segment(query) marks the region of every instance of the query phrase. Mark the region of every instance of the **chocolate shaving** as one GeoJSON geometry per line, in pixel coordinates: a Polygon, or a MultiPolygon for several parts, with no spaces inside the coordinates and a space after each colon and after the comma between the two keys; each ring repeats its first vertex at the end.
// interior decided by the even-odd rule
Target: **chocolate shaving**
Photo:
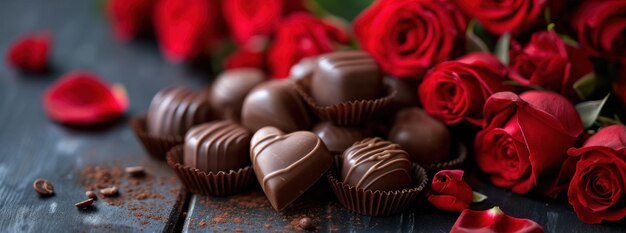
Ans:
{"type": "Polygon", "coordinates": [[[143,166],[134,166],[130,167],[126,167],[125,169],[126,173],[127,173],[132,177],[140,177],[145,176],[145,170],[143,166]]]}
{"type": "Polygon", "coordinates": [[[76,203],[75,206],[80,209],[83,209],[91,206],[92,205],[94,200],[92,199],[87,199],[87,200],[80,202],[76,203]]]}
{"type": "Polygon", "coordinates": [[[104,188],[106,189],[101,189],[100,192],[103,196],[108,197],[116,196],[118,194],[118,190],[116,186],[112,186],[114,187],[104,188]]]}
{"type": "Polygon", "coordinates": [[[91,191],[87,191],[86,194],[87,197],[91,199],[95,199],[93,200],[97,199],[97,196],[95,192],[91,191]]]}

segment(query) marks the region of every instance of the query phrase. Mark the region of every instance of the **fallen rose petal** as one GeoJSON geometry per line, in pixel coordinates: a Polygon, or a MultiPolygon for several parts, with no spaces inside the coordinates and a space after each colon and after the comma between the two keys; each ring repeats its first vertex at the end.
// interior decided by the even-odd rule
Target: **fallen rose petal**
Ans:
{"type": "Polygon", "coordinates": [[[93,74],[85,72],[74,72],[66,75],[48,89],[44,96],[43,102],[45,110],[50,118],[56,121],[69,124],[86,125],[106,122],[122,115],[127,109],[129,104],[125,89],[120,85],[110,85],[104,82],[97,76],[93,74]]]}
{"type": "Polygon", "coordinates": [[[532,220],[512,217],[504,214],[500,208],[496,206],[488,210],[478,211],[467,209],[462,212],[450,231],[452,233],[463,233],[467,232],[478,233],[484,232],[485,233],[492,233],[496,232],[505,233],[543,233],[544,231],[542,227],[532,220]]]}
{"type": "Polygon", "coordinates": [[[32,72],[43,72],[47,68],[49,48],[51,43],[51,37],[47,34],[42,34],[40,35],[28,35],[18,39],[10,48],[7,55],[7,62],[12,66],[23,71],[32,72]]]}

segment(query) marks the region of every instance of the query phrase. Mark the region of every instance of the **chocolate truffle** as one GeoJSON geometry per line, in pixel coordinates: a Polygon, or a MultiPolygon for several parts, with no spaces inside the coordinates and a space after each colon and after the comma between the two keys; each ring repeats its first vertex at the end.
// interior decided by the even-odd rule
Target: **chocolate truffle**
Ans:
{"type": "Polygon", "coordinates": [[[389,134],[389,140],[402,146],[411,156],[413,161],[424,166],[443,162],[447,161],[449,156],[451,143],[450,133],[444,124],[431,117],[424,111],[415,107],[400,111],[396,116],[394,125],[389,134]]]}
{"type": "Polygon", "coordinates": [[[255,131],[266,126],[274,126],[286,132],[291,132],[299,130],[308,129],[310,125],[310,119],[305,104],[294,88],[294,83],[290,80],[273,80],[261,84],[254,88],[245,99],[242,110],[242,124],[250,130],[255,131]]]}
{"type": "Polygon", "coordinates": [[[225,71],[218,76],[213,85],[210,97],[210,102],[215,112],[223,119],[239,121],[241,116],[241,109],[246,96],[255,86],[263,82],[265,75],[261,70],[252,68],[239,68],[225,71]]]}
{"type": "Polygon", "coordinates": [[[384,94],[384,90],[382,74],[376,62],[366,53],[362,51],[340,51],[320,56],[318,59],[318,64],[312,78],[311,89],[312,98],[321,106],[328,106],[350,101],[363,100],[370,100],[379,98],[384,94]]]}
{"type": "Polygon", "coordinates": [[[202,123],[210,121],[212,117],[210,104],[208,100],[208,96],[203,92],[197,93],[188,88],[178,87],[173,88],[167,88],[160,91],[154,96],[151,103],[147,114],[146,125],[148,133],[154,136],[184,136],[187,130],[193,126],[202,123]]]}
{"type": "Polygon", "coordinates": [[[345,149],[349,148],[352,144],[365,138],[365,135],[362,130],[356,128],[344,127],[337,126],[330,122],[323,122],[315,125],[312,131],[321,139],[332,154],[342,154],[345,149]]]}
{"type": "Polygon", "coordinates": [[[185,137],[184,154],[184,164],[191,167],[207,172],[214,172],[235,170],[250,165],[249,156],[249,150],[250,140],[252,135],[250,131],[232,121],[217,121],[206,123],[195,126],[188,131],[185,137]]]}
{"type": "Polygon", "coordinates": [[[360,189],[386,191],[393,191],[411,188],[412,184],[412,174],[411,170],[412,166],[408,153],[401,149],[400,145],[378,138],[367,138],[354,144],[343,153],[342,158],[341,177],[343,182],[360,189]]]}
{"type": "Polygon", "coordinates": [[[285,134],[280,130],[274,127],[264,127],[256,132],[253,137],[250,144],[250,154],[254,170],[260,184],[271,204],[277,210],[282,210],[306,191],[330,168],[333,160],[329,152],[323,142],[313,133],[306,131],[299,131],[288,134],[285,134]]]}

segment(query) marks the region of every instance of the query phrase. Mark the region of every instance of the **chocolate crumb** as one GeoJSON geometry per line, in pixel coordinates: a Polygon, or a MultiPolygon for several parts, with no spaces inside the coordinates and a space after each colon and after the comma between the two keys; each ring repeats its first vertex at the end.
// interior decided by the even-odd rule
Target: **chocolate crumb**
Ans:
{"type": "Polygon", "coordinates": [[[93,199],[87,199],[87,200],[80,202],[76,203],[75,206],[80,209],[84,209],[91,206],[93,203],[93,199]]]}
{"type": "Polygon", "coordinates": [[[118,194],[118,190],[116,186],[112,186],[114,187],[105,188],[100,190],[100,192],[103,196],[108,197],[116,196],[118,194]]]}
{"type": "Polygon", "coordinates": [[[87,191],[85,195],[89,198],[91,199],[95,199],[93,200],[97,199],[97,196],[95,192],[91,191],[87,191]]]}
{"type": "Polygon", "coordinates": [[[309,229],[313,227],[313,224],[311,218],[307,217],[304,217],[299,220],[299,226],[303,229],[309,229]]]}
{"type": "Polygon", "coordinates": [[[38,179],[34,181],[33,186],[33,187],[38,194],[42,196],[50,196],[54,194],[54,188],[52,184],[47,180],[43,179],[38,179]]]}
{"type": "Polygon", "coordinates": [[[273,226],[270,224],[263,224],[263,227],[267,229],[271,228],[273,226]]]}
{"type": "Polygon", "coordinates": [[[139,223],[142,225],[146,225],[150,223],[147,221],[143,221],[139,223]]]}
{"type": "Polygon", "coordinates": [[[145,170],[143,166],[134,166],[130,167],[126,167],[125,169],[126,173],[127,173],[132,177],[141,177],[145,175],[145,170]]]}
{"type": "Polygon", "coordinates": [[[232,221],[234,223],[242,223],[242,219],[240,218],[233,218],[232,221]]]}
{"type": "Polygon", "coordinates": [[[207,224],[206,223],[205,220],[201,220],[198,224],[198,226],[203,227],[207,224]]]}

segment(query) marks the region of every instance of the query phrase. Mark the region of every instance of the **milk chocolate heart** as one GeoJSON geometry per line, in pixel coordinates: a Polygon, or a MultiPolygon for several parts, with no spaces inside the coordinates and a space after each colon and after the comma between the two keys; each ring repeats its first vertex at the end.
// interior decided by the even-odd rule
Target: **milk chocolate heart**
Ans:
{"type": "Polygon", "coordinates": [[[274,127],[265,127],[258,130],[254,135],[251,141],[250,155],[255,173],[262,187],[272,206],[279,211],[283,209],[295,200],[315,183],[330,167],[332,163],[332,157],[325,145],[318,136],[308,131],[299,131],[287,134],[274,127]]]}

